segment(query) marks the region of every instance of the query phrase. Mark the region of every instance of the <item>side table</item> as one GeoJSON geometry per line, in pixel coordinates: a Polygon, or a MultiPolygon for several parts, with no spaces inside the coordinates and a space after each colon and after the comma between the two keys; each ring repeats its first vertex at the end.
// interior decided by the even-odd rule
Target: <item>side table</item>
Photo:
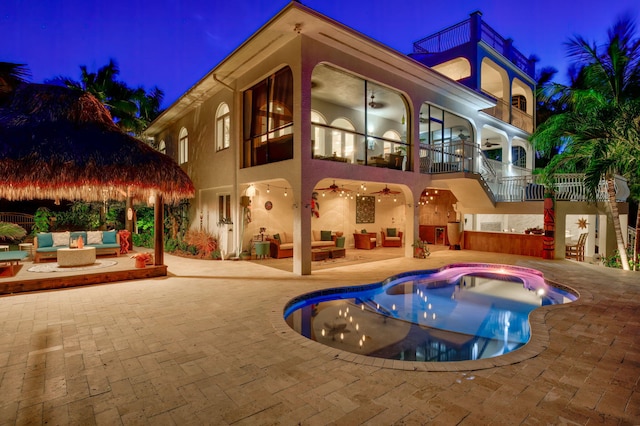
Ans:
{"type": "Polygon", "coordinates": [[[269,241],[256,241],[254,242],[256,258],[258,259],[263,258],[263,259],[269,257],[270,243],[269,241]]]}
{"type": "Polygon", "coordinates": [[[33,244],[31,243],[20,243],[19,246],[19,250],[24,251],[25,251],[28,253],[28,257],[27,258],[31,260],[33,259],[33,244]]]}

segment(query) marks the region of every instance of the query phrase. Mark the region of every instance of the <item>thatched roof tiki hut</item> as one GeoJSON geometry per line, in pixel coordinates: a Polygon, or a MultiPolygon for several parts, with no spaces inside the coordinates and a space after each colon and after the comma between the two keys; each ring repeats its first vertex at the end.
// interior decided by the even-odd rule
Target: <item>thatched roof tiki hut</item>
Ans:
{"type": "Polygon", "coordinates": [[[144,202],[155,196],[155,265],[163,265],[163,202],[173,203],[194,196],[194,186],[187,174],[168,156],[157,151],[139,140],[124,133],[115,125],[107,109],[92,95],[62,87],[38,84],[20,84],[7,96],[0,97],[0,197],[8,200],[57,199],[95,201],[132,199],[144,202]]]}

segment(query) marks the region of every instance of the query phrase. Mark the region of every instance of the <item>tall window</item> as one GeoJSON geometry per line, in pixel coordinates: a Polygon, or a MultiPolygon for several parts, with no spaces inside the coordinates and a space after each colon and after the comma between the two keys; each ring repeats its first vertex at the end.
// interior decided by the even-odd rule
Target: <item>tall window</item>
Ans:
{"type": "Polygon", "coordinates": [[[285,67],[244,92],[244,132],[243,167],[248,167],[281,161],[293,158],[293,75],[289,67],[285,67]]]}
{"type": "Polygon", "coordinates": [[[183,164],[188,162],[188,134],[187,129],[183,127],[180,131],[179,136],[179,164],[183,164]]]}
{"type": "Polygon", "coordinates": [[[166,154],[166,144],[164,140],[161,140],[158,146],[158,151],[164,154],[166,154]]]}
{"type": "Polygon", "coordinates": [[[216,149],[219,150],[229,148],[230,144],[230,111],[228,105],[225,103],[221,103],[218,108],[216,114],[216,149]]]}
{"type": "Polygon", "coordinates": [[[512,146],[512,164],[519,167],[524,168],[526,168],[526,149],[520,146],[512,146]]]}
{"type": "Polygon", "coordinates": [[[313,157],[321,157],[325,155],[326,149],[326,134],[324,125],[326,125],[326,121],[324,117],[316,111],[312,110],[311,113],[312,133],[313,137],[312,142],[312,151],[313,157]]]}
{"type": "Polygon", "coordinates": [[[345,158],[352,162],[355,148],[355,139],[354,135],[355,127],[347,120],[343,118],[338,118],[331,123],[331,126],[335,129],[331,131],[332,137],[332,155],[339,157],[345,158]],[[345,131],[339,129],[341,129],[347,130],[345,131]]]}
{"type": "Polygon", "coordinates": [[[218,195],[218,224],[229,224],[232,222],[231,217],[231,196],[228,194],[218,195]]]}

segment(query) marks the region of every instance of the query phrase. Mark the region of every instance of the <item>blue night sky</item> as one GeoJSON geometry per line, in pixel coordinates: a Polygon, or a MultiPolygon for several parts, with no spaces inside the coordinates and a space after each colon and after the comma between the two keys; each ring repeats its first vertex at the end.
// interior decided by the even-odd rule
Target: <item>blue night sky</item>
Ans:
{"type": "MultiPolygon", "coordinates": [[[[25,63],[31,71],[31,81],[38,83],[61,75],[79,79],[79,65],[86,65],[91,72],[114,58],[120,66],[120,79],[131,86],[158,87],[166,93],[163,107],[167,107],[289,2],[285,0],[243,0],[237,1],[203,0],[4,0],[0,12],[0,61],[25,63]]],[[[576,33],[597,42],[605,41],[608,28],[624,13],[630,14],[637,22],[640,11],[638,0],[538,0],[531,2],[519,2],[512,0],[453,0],[439,1],[417,0],[369,1],[301,0],[304,4],[402,53],[410,53],[413,42],[465,19],[475,10],[481,10],[485,21],[503,36],[513,38],[515,47],[527,56],[533,54],[540,58],[536,67],[553,66],[559,70],[555,80],[563,81],[566,74],[565,41],[576,33]]]]}

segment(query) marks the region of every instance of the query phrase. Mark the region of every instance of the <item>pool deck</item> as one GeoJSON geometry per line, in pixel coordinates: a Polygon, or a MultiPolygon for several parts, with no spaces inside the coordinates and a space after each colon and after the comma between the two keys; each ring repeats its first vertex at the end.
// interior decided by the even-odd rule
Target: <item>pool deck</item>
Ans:
{"type": "Polygon", "coordinates": [[[262,262],[204,261],[165,256],[169,276],[0,297],[0,425],[27,424],[147,424],[158,425],[213,424],[217,425],[294,424],[314,425],[401,424],[640,424],[640,274],[570,261],[545,261],[533,258],[469,251],[435,251],[428,259],[384,258],[387,249],[375,249],[383,259],[319,270],[304,278],[262,262]],[[295,295],[323,288],[374,282],[403,271],[434,268],[456,262],[504,263],[539,269],[550,280],[570,286],[582,295],[574,304],[541,308],[532,316],[533,335],[531,344],[502,358],[470,364],[447,363],[428,365],[363,357],[319,345],[303,338],[287,328],[281,315],[284,304],[295,295]]]}

